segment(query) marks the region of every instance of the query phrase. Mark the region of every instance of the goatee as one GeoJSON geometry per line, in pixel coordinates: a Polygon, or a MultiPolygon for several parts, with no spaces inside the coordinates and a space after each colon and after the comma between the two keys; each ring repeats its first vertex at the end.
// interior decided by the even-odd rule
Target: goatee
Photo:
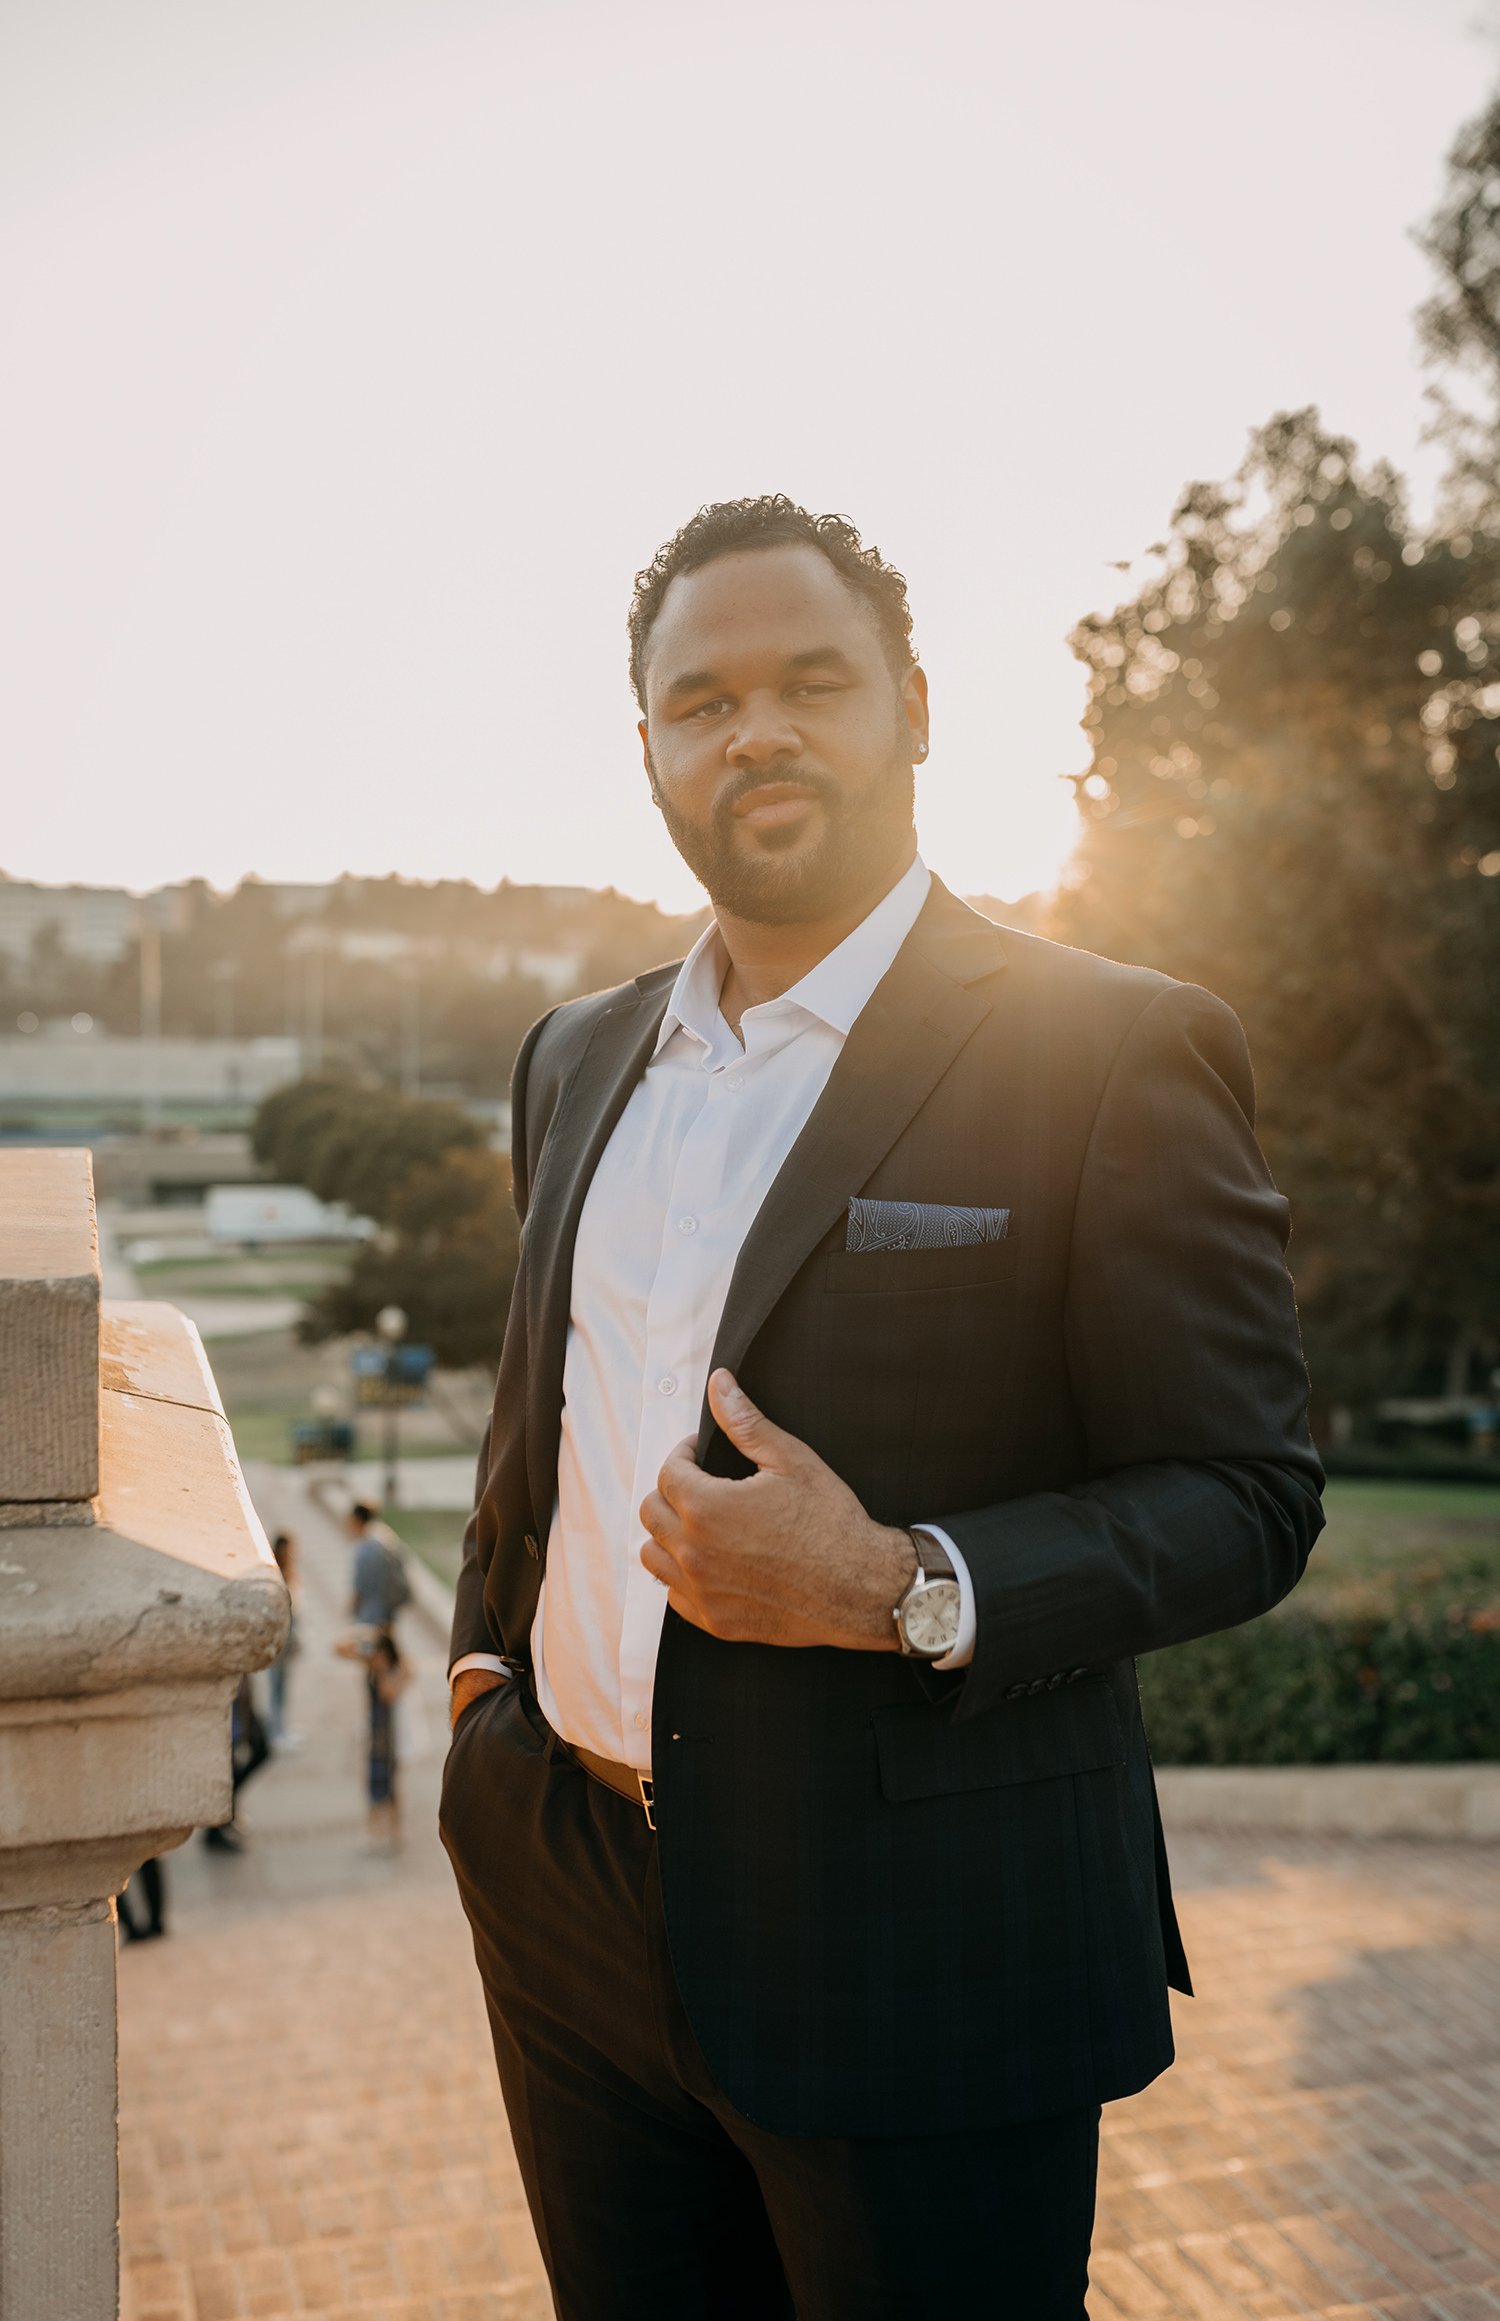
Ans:
{"type": "Polygon", "coordinates": [[[752,925],[791,925],[838,914],[872,891],[885,867],[894,866],[914,827],[914,775],[904,721],[895,751],[862,792],[852,795],[827,774],[792,763],[747,770],[726,783],[716,799],[707,826],[686,819],[658,787],[654,793],[673,843],[717,909],[752,925]],[[750,792],[778,781],[793,785],[818,799],[823,824],[816,838],[806,839],[799,824],[765,834],[750,850],[737,835],[736,804],[750,792]]]}

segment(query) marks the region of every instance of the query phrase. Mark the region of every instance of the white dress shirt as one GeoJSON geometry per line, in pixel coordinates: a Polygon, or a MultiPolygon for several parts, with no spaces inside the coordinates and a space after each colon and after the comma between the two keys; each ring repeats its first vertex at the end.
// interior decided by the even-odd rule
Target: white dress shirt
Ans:
{"type": "MultiPolygon", "coordinates": [[[[931,876],[919,857],[860,925],[783,996],[745,1010],[738,1040],[718,1007],[729,959],[712,923],[680,968],[652,1056],[598,1163],[581,1212],[573,1262],[556,1495],[531,1643],[538,1705],[563,1740],[649,1773],[654,1674],[668,1591],[639,1561],[646,1536],[637,1513],[670,1450],[696,1430],[721,1312],[740,1249],[767,1193],[820,1096],[852,1025],[894,960],[925,902],[931,876]]],[[[936,1525],[922,1525],[948,1550],[961,1590],[959,1641],[940,1667],[962,1668],[972,1656],[976,1622],[971,1577],[950,1538],[936,1525]]],[[[470,1653],[453,1666],[502,1668],[496,1656],[470,1653]]]]}

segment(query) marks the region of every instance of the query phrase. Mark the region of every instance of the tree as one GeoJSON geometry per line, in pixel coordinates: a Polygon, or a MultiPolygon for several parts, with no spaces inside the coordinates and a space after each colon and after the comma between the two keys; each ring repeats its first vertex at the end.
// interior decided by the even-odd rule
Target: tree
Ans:
{"type": "Polygon", "coordinates": [[[433,1347],[438,1364],[451,1368],[498,1364],[518,1256],[518,1230],[510,1196],[509,1167],[495,1155],[471,1148],[450,1147],[436,1158],[415,1164],[392,1200],[389,1231],[360,1250],[346,1278],[325,1288],[307,1309],[299,1328],[305,1343],[372,1328],[382,1307],[394,1303],[406,1311],[409,1337],[433,1347]]]}
{"type": "Polygon", "coordinates": [[[323,1200],[344,1202],[352,1212],[385,1223],[392,1220],[401,1191],[413,1169],[458,1148],[482,1149],[487,1141],[482,1125],[455,1103],[401,1096],[390,1090],[331,1075],[305,1078],[274,1092],[260,1106],[251,1134],[254,1155],[284,1180],[305,1185],[323,1200]]]}
{"type": "Polygon", "coordinates": [[[1151,964],[1219,991],[1244,1018],[1260,1078],[1262,1136],[1297,1220],[1293,1258],[1315,1386],[1327,1399],[1356,1400],[1408,1386],[1468,1384],[1470,1368],[1500,1358],[1500,814],[1500,538],[1473,527],[1424,541],[1411,533],[1398,481],[1386,467],[1360,472],[1353,449],[1306,411],[1273,420],[1227,486],[1193,485],[1182,498],[1154,573],[1125,605],[1083,622],[1072,641],[1089,672],[1090,768],[1077,785],[1086,831],[1052,931],[1106,953],[1151,964]]]}
{"type": "Polygon", "coordinates": [[[1438,277],[1438,287],[1418,315],[1423,346],[1441,372],[1433,391],[1438,434],[1449,445],[1450,465],[1445,512],[1454,529],[1470,522],[1494,530],[1500,509],[1500,99],[1500,94],[1461,132],[1451,152],[1446,195],[1419,240],[1438,277]]]}
{"type": "Polygon", "coordinates": [[[279,1176],[375,1220],[383,1230],[354,1256],[348,1275],[325,1288],[306,1308],[298,1330],[306,1343],[373,1327],[380,1308],[394,1303],[406,1310],[410,1337],[432,1346],[441,1366],[456,1368],[498,1361],[518,1256],[518,1232],[511,1203],[509,1164],[488,1149],[483,1128],[454,1104],[399,1096],[334,1075],[296,1081],[263,1101],[252,1132],[255,1154],[279,1176]]]}

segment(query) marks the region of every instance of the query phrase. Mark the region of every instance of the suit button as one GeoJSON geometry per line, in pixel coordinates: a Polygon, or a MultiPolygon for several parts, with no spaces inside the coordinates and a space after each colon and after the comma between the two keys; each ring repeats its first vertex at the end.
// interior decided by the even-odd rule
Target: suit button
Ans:
{"type": "Polygon", "coordinates": [[[1054,1692],[1065,1684],[1067,1680],[1064,1672],[1054,1674],[1047,1679],[1046,1689],[1050,1692],[1054,1692]]]}
{"type": "Polygon", "coordinates": [[[1039,1678],[1031,1682],[1027,1688],[1028,1696],[1035,1697],[1046,1689],[1046,1679],[1039,1678]]]}
{"type": "Polygon", "coordinates": [[[528,1533],[525,1537],[524,1542],[525,1551],[532,1560],[539,1560],[540,1552],[537,1540],[534,1536],[528,1533]]]}
{"type": "Polygon", "coordinates": [[[1015,1701],[1025,1696],[1027,1688],[1024,1684],[1014,1684],[1004,1690],[1003,1697],[1005,1701],[1015,1701]]]}

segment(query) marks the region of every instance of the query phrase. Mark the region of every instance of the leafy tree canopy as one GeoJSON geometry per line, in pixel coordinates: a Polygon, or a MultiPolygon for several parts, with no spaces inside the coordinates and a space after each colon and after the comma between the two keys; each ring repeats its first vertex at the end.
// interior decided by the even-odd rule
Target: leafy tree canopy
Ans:
{"type": "Polygon", "coordinates": [[[264,1100],[252,1131],[255,1154],[276,1175],[376,1221],[383,1230],[356,1253],[347,1276],[326,1288],[308,1307],[299,1328],[306,1343],[371,1328],[382,1307],[394,1303],[407,1311],[409,1336],[433,1347],[439,1364],[454,1368],[497,1363],[516,1269],[518,1244],[508,1163],[489,1150],[482,1127],[455,1104],[406,1097],[337,1077],[316,1077],[290,1084],[264,1100]]]}
{"type": "Polygon", "coordinates": [[[345,1202],[352,1211],[384,1224],[392,1221],[400,1192],[413,1168],[458,1148],[484,1149],[485,1129],[458,1104],[403,1096],[389,1090],[334,1076],[315,1076],[294,1082],[268,1096],[259,1108],[251,1135],[254,1155],[280,1179],[304,1185],[324,1200],[345,1202]]]}
{"type": "Polygon", "coordinates": [[[1387,466],[1369,466],[1311,410],[1281,415],[1253,437],[1245,464],[1227,483],[1191,485],[1130,601],[1083,623],[1072,640],[1088,671],[1091,765],[1076,785],[1086,831],[1052,931],[1210,986],[1242,1014],[1258,1070],[1263,1141],[1294,1209],[1293,1261],[1316,1395],[1325,1401],[1482,1387],[1500,1352],[1500,94],[1457,137],[1443,199],[1420,239],[1436,281],[1417,323],[1434,379],[1435,432],[1449,450],[1448,481],[1429,535],[1412,527],[1400,481],[1387,466]]]}
{"type": "Polygon", "coordinates": [[[391,1230],[360,1250],[346,1278],[327,1287],[308,1309],[299,1328],[307,1342],[372,1328],[382,1307],[394,1303],[406,1311],[410,1338],[433,1347],[439,1365],[450,1368],[498,1364],[518,1258],[518,1228],[511,1201],[509,1165],[485,1150],[452,1147],[412,1168],[392,1205],[391,1230]]]}
{"type": "Polygon", "coordinates": [[[1222,993],[1245,1020],[1261,1085],[1263,1139],[1297,1218],[1293,1257],[1315,1382],[1331,1398],[1467,1380],[1470,1361],[1491,1358],[1500,1286],[1500,538],[1467,530],[1425,541],[1412,535],[1397,479],[1383,466],[1361,472],[1352,447],[1307,410],[1272,421],[1230,483],[1187,490],[1150,576],[1127,604],[1082,623],[1072,642],[1089,671],[1091,766],[1077,786],[1087,831],[1053,931],[1097,950],[1157,966],[1222,993]]]}
{"type": "Polygon", "coordinates": [[[1437,274],[1437,287],[1418,315],[1423,347],[1440,369],[1432,394],[1437,416],[1436,431],[1452,454],[1445,509],[1452,522],[1476,521],[1493,529],[1500,506],[1500,226],[1500,99],[1500,94],[1461,132],[1451,153],[1446,193],[1420,241],[1437,274]]]}

